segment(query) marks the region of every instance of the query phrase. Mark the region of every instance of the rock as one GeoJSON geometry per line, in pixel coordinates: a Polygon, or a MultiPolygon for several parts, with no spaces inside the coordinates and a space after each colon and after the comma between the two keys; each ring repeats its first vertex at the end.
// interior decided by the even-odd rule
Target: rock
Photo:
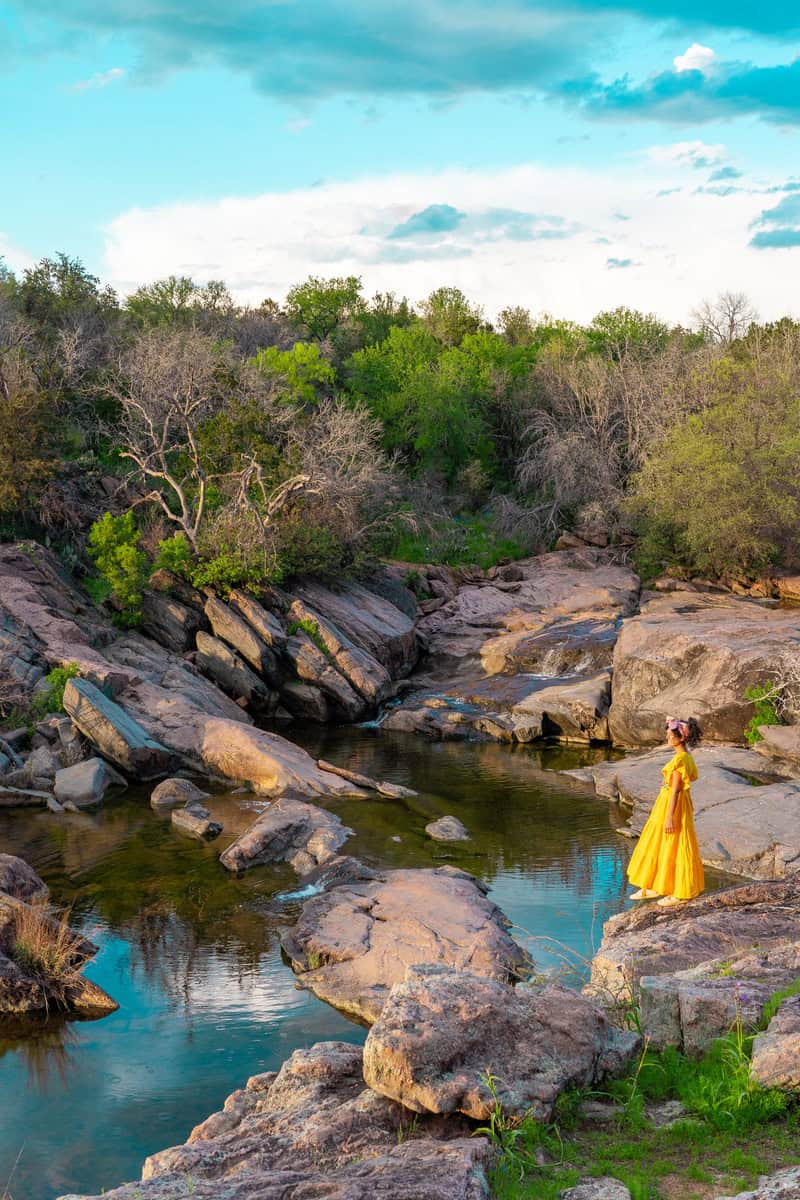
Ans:
{"type": "Polygon", "coordinates": [[[370,653],[357,645],[343,634],[329,621],[301,600],[295,599],[292,603],[289,615],[297,623],[310,623],[316,630],[319,638],[337,669],[356,692],[372,705],[376,706],[384,700],[389,692],[392,680],[388,670],[370,653]]]}
{"type": "Polygon", "coordinates": [[[720,1197],[716,1200],[796,1200],[800,1192],[800,1167],[795,1166],[777,1172],[770,1176],[761,1176],[757,1189],[750,1191],[737,1193],[735,1197],[720,1197]]]}
{"type": "Polygon", "coordinates": [[[425,832],[432,839],[441,842],[455,842],[469,840],[469,832],[459,819],[451,815],[446,815],[426,825],[425,832]]]}
{"type": "Polygon", "coordinates": [[[423,963],[440,963],[506,982],[525,961],[524,953],[507,932],[508,922],[500,910],[486,898],[475,878],[448,866],[432,870],[399,870],[386,872],[374,882],[338,887],[305,903],[296,926],[282,936],[282,944],[304,986],[336,1007],[371,1023],[376,1020],[393,985],[404,980],[407,966],[423,963]]]}
{"type": "Polygon", "coordinates": [[[209,798],[209,793],[203,791],[188,779],[173,777],[164,780],[158,784],[151,794],[150,801],[151,807],[158,811],[198,803],[209,798]]]}
{"type": "Polygon", "coordinates": [[[314,805],[285,797],[276,801],[242,834],[221,855],[220,861],[229,871],[240,871],[268,862],[288,861],[299,874],[303,874],[333,858],[339,848],[353,832],[342,824],[338,817],[314,805]]]}
{"type": "Polygon", "coordinates": [[[346,884],[358,882],[370,882],[380,878],[377,872],[351,856],[337,856],[303,875],[304,887],[312,888],[317,893],[346,884]]]}
{"type": "Polygon", "coordinates": [[[149,736],[145,729],[118,705],[87,680],[74,678],[67,681],[64,693],[64,708],[80,731],[100,752],[130,775],[143,780],[156,778],[168,771],[172,756],[167,748],[149,736]]]}
{"type": "Polygon", "coordinates": [[[784,1000],[769,1024],[766,1031],[757,1035],[753,1041],[750,1075],[751,1079],[763,1087],[780,1089],[795,1092],[800,1090],[800,996],[794,996],[784,1000]]]}
{"type": "Polygon", "coordinates": [[[744,728],[753,714],[753,704],[745,699],[745,689],[775,676],[797,659],[800,648],[800,627],[792,610],[772,610],[752,601],[703,594],[690,597],[677,593],[649,599],[638,615],[624,622],[613,655],[614,686],[609,719],[611,737],[617,745],[639,746],[663,742],[665,718],[669,715],[696,715],[709,741],[742,742],[744,728]]]}
{"type": "Polygon", "coordinates": [[[355,772],[320,759],[317,763],[321,770],[337,775],[354,784],[359,788],[363,789],[376,791],[379,785],[375,780],[362,774],[355,772]]]}
{"type": "Polygon", "coordinates": [[[631,1194],[628,1188],[620,1181],[608,1176],[587,1178],[576,1185],[560,1192],[560,1200],[631,1200],[631,1194]]]}
{"type": "Polygon", "coordinates": [[[319,689],[338,711],[348,720],[355,720],[363,714],[366,708],[363,698],[357,694],[340,672],[305,632],[299,632],[287,639],[285,653],[297,675],[301,680],[319,689]]]}
{"type": "Polygon", "coordinates": [[[678,1100],[668,1100],[649,1104],[645,1108],[646,1116],[652,1126],[657,1129],[668,1128],[687,1117],[687,1111],[684,1105],[678,1100]]]}
{"type": "Polygon", "coordinates": [[[51,797],[49,792],[42,789],[21,788],[0,783],[0,808],[25,807],[39,807],[46,806],[51,797]]]}
{"type": "MultiPolygon", "coordinates": [[[[800,868],[800,781],[780,780],[777,775],[790,769],[785,765],[771,765],[756,752],[734,747],[701,747],[694,752],[700,777],[692,787],[696,829],[702,861],[729,873],[758,878],[780,878],[800,868]]],[[[598,795],[614,798],[634,809],[629,824],[632,833],[638,836],[651,810],[661,783],[660,771],[672,753],[667,749],[629,757],[621,761],[596,764],[590,770],[598,795]]]]}
{"type": "Polygon", "coordinates": [[[0,852],[0,891],[14,898],[29,903],[35,901],[42,901],[46,899],[49,893],[47,886],[30,866],[22,858],[0,852]]]}
{"type": "Polygon", "coordinates": [[[555,543],[554,550],[559,551],[583,548],[586,543],[574,533],[567,531],[562,531],[555,543]]]}
{"type": "Polygon", "coordinates": [[[89,756],[86,744],[79,731],[67,716],[58,722],[58,736],[61,747],[58,757],[62,767],[68,767],[76,765],[89,756]]]}
{"type": "Polygon", "coordinates": [[[740,974],[745,978],[759,979],[758,954],[761,958],[761,978],[774,982],[780,975],[780,969],[771,973],[770,953],[781,951],[792,964],[800,914],[800,876],[794,875],[784,880],[754,882],[711,893],[671,908],[646,905],[610,918],[604,925],[602,942],[593,960],[589,991],[611,1001],[627,1001],[644,976],[667,976],[709,963],[706,975],[722,964],[740,964],[740,974]]]}
{"type": "Polygon", "coordinates": [[[364,581],[364,587],[387,600],[413,621],[417,619],[417,601],[414,592],[401,581],[407,576],[407,570],[403,571],[401,579],[391,572],[391,567],[386,567],[384,574],[379,576],[373,575],[368,579],[364,581]]]}
{"type": "Polygon", "coordinates": [[[59,770],[55,777],[54,791],[56,800],[61,804],[72,803],[77,808],[89,807],[100,802],[109,786],[127,786],[125,782],[117,773],[112,771],[102,759],[95,757],[70,767],[59,770]]]}
{"type": "Polygon", "coordinates": [[[800,724],[785,726],[762,726],[758,728],[763,740],[756,745],[756,750],[761,754],[767,756],[774,756],[787,761],[795,767],[800,765],[800,724]]]}
{"type": "Polygon", "coordinates": [[[329,588],[316,581],[305,580],[294,589],[295,596],[329,622],[356,646],[360,647],[385,667],[393,679],[407,675],[417,661],[418,651],[414,620],[389,601],[359,584],[349,583],[340,589],[329,588]]]}
{"type": "Polygon", "coordinates": [[[331,709],[328,701],[319,688],[297,680],[291,680],[284,683],[280,692],[280,699],[285,707],[292,716],[318,723],[325,723],[330,719],[331,709]]]}
{"type": "Polygon", "coordinates": [[[172,809],[171,818],[172,826],[182,833],[202,841],[212,840],[221,834],[223,826],[219,823],[210,819],[210,811],[197,801],[192,801],[183,808],[172,809]]]}
{"type": "Polygon", "coordinates": [[[230,608],[252,628],[264,644],[278,654],[284,647],[287,635],[281,623],[275,615],[261,605],[248,593],[235,588],[229,593],[228,601],[230,608]]]}
{"type": "Polygon", "coordinates": [[[161,644],[178,653],[182,653],[194,647],[196,634],[207,626],[203,614],[196,609],[185,605],[175,598],[156,591],[146,591],[142,595],[142,631],[161,644]]]}
{"type": "MultiPolygon", "coordinates": [[[[213,1114],[193,1130],[186,1144],[151,1155],[144,1164],[142,1181],[103,1192],[103,1200],[175,1200],[185,1194],[187,1178],[197,1200],[389,1200],[489,1200],[487,1174],[493,1155],[485,1138],[472,1136],[470,1125],[462,1118],[421,1117],[413,1123],[402,1107],[363,1086],[361,1047],[325,1041],[295,1052],[279,1070],[251,1077],[246,1087],[228,1097],[223,1111],[213,1114]]],[[[60,1200],[101,1200],[71,1195],[60,1200]]]]}
{"type": "Polygon", "coordinates": [[[275,696],[257,674],[231,648],[218,638],[200,631],[196,636],[198,666],[216,682],[228,694],[235,698],[243,698],[250,709],[266,711],[275,706],[275,696]]]}
{"type": "Polygon", "coordinates": [[[377,792],[381,795],[393,799],[401,799],[414,797],[418,795],[415,790],[396,784],[386,781],[382,781],[377,784],[377,792]]]}
{"type": "Polygon", "coordinates": [[[605,1076],[604,1055],[607,1044],[625,1043],[628,1058],[634,1057],[642,1038],[615,1030],[598,1004],[553,983],[542,987],[512,986],[442,965],[423,964],[409,967],[404,981],[393,987],[364,1045],[364,1079],[371,1088],[415,1111],[443,1113],[458,1111],[477,1120],[487,1120],[494,1110],[495,1098],[486,1081],[487,1072],[494,1076],[497,1098],[507,1116],[520,1117],[529,1112],[539,1121],[550,1121],[558,1095],[569,1086],[582,1087],[598,1082],[605,1076]]]}
{"type": "Polygon", "coordinates": [[[27,761],[26,766],[31,780],[38,779],[53,779],[58,768],[58,762],[51,750],[46,746],[40,746],[31,753],[27,761]]]}
{"type": "Polygon", "coordinates": [[[281,674],[274,652],[258,635],[245,619],[214,595],[208,595],[205,606],[205,612],[215,635],[234,649],[256,672],[274,686],[280,686],[281,674]]]}

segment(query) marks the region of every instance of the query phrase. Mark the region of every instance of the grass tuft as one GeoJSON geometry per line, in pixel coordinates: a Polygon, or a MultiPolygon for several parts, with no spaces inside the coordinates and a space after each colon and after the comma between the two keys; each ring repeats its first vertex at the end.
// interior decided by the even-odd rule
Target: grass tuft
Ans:
{"type": "Polygon", "coordinates": [[[45,903],[19,904],[14,915],[14,929],[11,956],[24,971],[37,980],[59,1001],[63,1001],[66,989],[78,976],[85,956],[82,949],[85,940],[69,926],[69,911],[56,916],[45,903]]]}

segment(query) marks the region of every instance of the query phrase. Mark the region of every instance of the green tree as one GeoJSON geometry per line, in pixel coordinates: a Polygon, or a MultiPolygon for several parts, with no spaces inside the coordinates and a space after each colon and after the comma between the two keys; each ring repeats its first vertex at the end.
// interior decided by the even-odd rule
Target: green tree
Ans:
{"type": "Polygon", "coordinates": [[[335,377],[334,368],[322,355],[316,343],[298,342],[289,350],[281,350],[276,347],[269,347],[258,352],[251,362],[258,370],[277,385],[281,402],[304,406],[316,403],[323,394],[332,387],[335,377]]]}
{"type": "Polygon", "coordinates": [[[199,288],[190,277],[171,275],[165,279],[140,287],[129,296],[126,302],[126,310],[135,323],[146,329],[169,325],[188,325],[192,323],[199,292],[199,288]]]}
{"type": "Polygon", "coordinates": [[[289,318],[298,328],[307,330],[309,338],[323,340],[334,332],[339,325],[361,316],[367,306],[361,291],[362,286],[360,278],[354,276],[325,278],[311,276],[303,283],[292,287],[287,296],[285,308],[289,318]]]}
{"type": "Polygon", "coordinates": [[[480,307],[471,305],[467,298],[460,289],[453,287],[440,287],[432,292],[421,304],[422,319],[434,337],[446,345],[457,346],[465,336],[478,330],[483,322],[483,311],[480,307]]]}
{"type": "Polygon", "coordinates": [[[117,296],[110,287],[101,287],[99,279],[87,271],[79,259],[72,259],[62,252],[51,259],[45,257],[35,266],[25,270],[15,289],[15,299],[23,315],[31,319],[43,330],[58,331],[66,321],[74,323],[76,319],[114,312],[117,308],[117,296]]]}
{"type": "Polygon", "coordinates": [[[670,334],[669,327],[652,314],[647,314],[623,306],[597,314],[586,331],[589,350],[618,361],[632,353],[648,355],[655,355],[666,347],[670,334]]]}

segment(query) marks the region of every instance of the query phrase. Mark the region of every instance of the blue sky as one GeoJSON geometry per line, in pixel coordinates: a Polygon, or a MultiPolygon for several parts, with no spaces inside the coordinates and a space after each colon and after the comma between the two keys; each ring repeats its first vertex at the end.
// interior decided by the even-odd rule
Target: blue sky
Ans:
{"type": "Polygon", "coordinates": [[[739,0],[579,0],[555,5],[538,0],[405,0],[192,0],[0,0],[0,95],[4,186],[0,192],[0,251],[14,268],[60,249],[76,255],[122,291],[170,272],[226,278],[242,301],[280,296],[306,274],[360,274],[368,290],[391,288],[418,299],[438,283],[457,283],[491,313],[508,301],[581,319],[615,303],[632,303],[682,321],[699,300],[728,287],[749,291],[765,318],[795,310],[793,279],[800,264],[800,5],[739,0]]]}

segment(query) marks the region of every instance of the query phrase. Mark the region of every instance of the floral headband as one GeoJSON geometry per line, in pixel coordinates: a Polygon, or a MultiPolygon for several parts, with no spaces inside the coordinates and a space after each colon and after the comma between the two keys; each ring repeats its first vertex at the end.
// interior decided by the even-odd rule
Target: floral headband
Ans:
{"type": "Polygon", "coordinates": [[[667,729],[680,735],[682,740],[686,740],[690,734],[690,728],[688,722],[677,718],[667,717],[666,724],[667,729]]]}

